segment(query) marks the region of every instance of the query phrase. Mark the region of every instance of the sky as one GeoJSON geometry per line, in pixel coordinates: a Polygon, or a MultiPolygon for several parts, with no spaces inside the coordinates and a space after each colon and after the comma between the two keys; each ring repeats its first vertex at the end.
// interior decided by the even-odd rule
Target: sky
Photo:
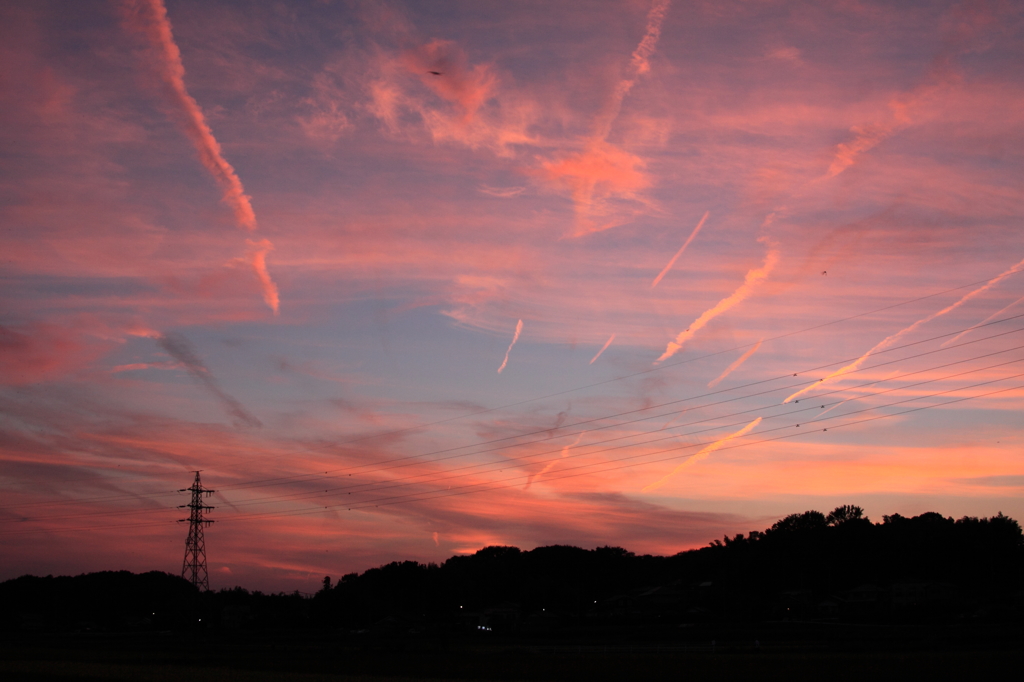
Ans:
{"type": "Polygon", "coordinates": [[[491,545],[621,546],[638,553],[671,554],[769,525],[784,514],[857,503],[876,522],[886,513],[1024,517],[1024,186],[1024,6],[1010,2],[595,1],[586,3],[508,2],[85,0],[2,4],[0,17],[0,578],[122,569],[180,571],[186,536],[185,492],[198,469],[210,494],[206,543],[211,587],[315,591],[322,580],[397,560],[436,561],[491,545]]]}

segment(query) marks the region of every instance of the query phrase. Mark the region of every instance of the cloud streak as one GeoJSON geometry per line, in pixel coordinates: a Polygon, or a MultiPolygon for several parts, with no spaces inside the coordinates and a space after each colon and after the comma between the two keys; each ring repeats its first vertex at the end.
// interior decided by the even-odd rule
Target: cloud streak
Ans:
{"type": "Polygon", "coordinates": [[[675,340],[668,344],[663,354],[653,364],[658,364],[670,358],[683,348],[684,344],[713,319],[745,300],[769,275],[779,260],[778,250],[770,246],[762,267],[750,270],[745,277],[743,284],[730,295],[702,314],[685,330],[678,335],[675,340]]]}
{"type": "Polygon", "coordinates": [[[260,420],[246,410],[240,402],[222,389],[212,374],[199,357],[191,343],[182,335],[171,332],[156,336],[155,340],[167,353],[180,362],[189,374],[205,389],[220,401],[225,410],[234,420],[236,424],[252,427],[262,427],[260,420]]]}
{"type": "Polygon", "coordinates": [[[185,71],[182,63],[180,50],[174,40],[166,8],[161,0],[125,0],[123,7],[126,26],[147,40],[154,52],[154,65],[176,110],[176,115],[187,136],[195,146],[201,162],[213,176],[223,191],[223,200],[232,210],[239,226],[251,231],[256,228],[256,220],[249,196],[245,194],[242,184],[234,169],[223,157],[220,146],[213,134],[198,103],[188,92],[184,82],[185,71]]]}
{"type": "Polygon", "coordinates": [[[709,215],[709,211],[706,211],[688,238],[683,245],[670,260],[668,263],[652,282],[651,287],[653,289],[673,267],[677,261],[682,255],[701,229],[709,215]]]}
{"type": "MultiPolygon", "coordinates": [[[[230,207],[237,225],[250,232],[257,228],[256,217],[251,202],[235,170],[226,159],[197,101],[189,94],[184,81],[185,72],[180,51],[174,39],[171,25],[162,0],[125,0],[122,6],[125,25],[146,40],[154,57],[152,63],[162,82],[166,93],[173,106],[173,114],[196,149],[200,161],[221,188],[223,202],[230,207]]],[[[279,295],[266,266],[266,254],[272,247],[267,239],[255,245],[251,261],[255,273],[261,284],[264,300],[276,316],[279,312],[279,295]]]]}
{"type": "Polygon", "coordinates": [[[512,349],[518,340],[522,331],[523,327],[522,319],[519,319],[516,326],[513,338],[507,350],[503,361],[497,370],[497,374],[501,374],[508,364],[509,356],[512,349]]]}
{"type": "Polygon", "coordinates": [[[782,403],[787,403],[817,387],[836,381],[844,375],[856,370],[873,354],[891,345],[906,335],[914,331],[923,325],[954,310],[968,301],[990,289],[1003,280],[1024,268],[1024,258],[1017,263],[982,286],[968,293],[952,304],[915,322],[907,327],[887,337],[870,349],[855,361],[833,372],[817,382],[803,388],[786,398],[782,403]]]}
{"type": "Polygon", "coordinates": [[[246,240],[252,250],[250,263],[261,285],[264,301],[273,311],[276,316],[279,312],[279,293],[276,285],[271,278],[266,265],[266,256],[274,247],[268,239],[263,239],[257,242],[246,240]]]}
{"type": "Polygon", "coordinates": [[[650,70],[650,58],[654,52],[661,34],[661,27],[670,5],[670,0],[654,0],[648,14],[645,34],[631,56],[630,65],[632,72],[630,76],[620,81],[616,87],[612,100],[606,114],[598,124],[594,138],[602,141],[606,139],[610,132],[612,126],[620,111],[623,100],[633,87],[638,77],[647,74],[650,70]]]}
{"type": "Polygon", "coordinates": [[[708,383],[708,387],[711,388],[717,385],[730,374],[737,369],[751,357],[761,346],[763,339],[760,339],[757,344],[747,351],[740,357],[726,368],[719,376],[708,383]]]}
{"type": "Polygon", "coordinates": [[[580,442],[585,432],[580,432],[574,442],[566,445],[562,448],[559,459],[549,461],[540,471],[535,474],[530,474],[526,483],[523,489],[528,490],[536,479],[541,477],[552,469],[560,459],[563,459],[568,456],[569,450],[577,446],[580,442]]]}
{"type": "MultiPolygon", "coordinates": [[[[994,313],[975,325],[974,328],[982,326],[1024,301],[1024,297],[1021,297],[998,311],[994,313]]],[[[940,347],[945,347],[953,343],[974,329],[967,329],[954,337],[944,342],[940,347]]]]}
{"type": "Polygon", "coordinates": [[[611,344],[615,338],[615,334],[613,333],[597,353],[593,357],[588,364],[593,364],[605,351],[611,344]]]}
{"type": "Polygon", "coordinates": [[[688,467],[705,458],[710,454],[721,447],[726,443],[734,439],[744,436],[752,430],[761,422],[762,418],[758,417],[741,429],[718,440],[708,445],[676,467],[673,471],[643,488],[640,492],[649,492],[662,486],[673,477],[688,467]]]}
{"type": "Polygon", "coordinates": [[[597,120],[594,130],[583,151],[543,164],[542,175],[551,181],[569,188],[575,206],[576,220],[573,236],[581,236],[613,227],[621,223],[622,219],[599,222],[594,220],[595,215],[604,212],[606,202],[611,198],[636,200],[638,192],[650,186],[643,159],[606,141],[620,112],[622,103],[640,76],[650,72],[649,60],[655,50],[661,34],[661,26],[670,4],[669,0],[655,0],[648,13],[645,35],[631,55],[629,76],[619,81],[614,90],[611,99],[597,120]]]}

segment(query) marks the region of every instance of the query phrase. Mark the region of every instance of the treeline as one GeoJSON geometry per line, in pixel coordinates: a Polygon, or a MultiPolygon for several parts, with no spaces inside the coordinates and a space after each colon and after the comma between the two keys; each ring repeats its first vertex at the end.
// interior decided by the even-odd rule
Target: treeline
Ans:
{"type": "Polygon", "coordinates": [[[1019,617],[1024,574],[1024,544],[1020,524],[1008,517],[951,519],[932,512],[911,518],[893,515],[873,524],[857,506],[842,506],[825,515],[814,510],[785,517],[768,529],[716,540],[708,546],[667,557],[635,554],[614,546],[589,550],[568,546],[549,546],[526,551],[513,547],[487,547],[470,556],[455,556],[442,563],[395,562],[335,580],[325,576],[323,588],[311,598],[296,593],[269,595],[237,588],[200,594],[184,580],[165,574],[102,573],[60,578],[26,576],[0,584],[4,624],[51,629],[87,629],[209,627],[228,629],[277,628],[324,628],[362,633],[465,631],[543,633],[559,631],[610,632],[618,628],[674,628],[704,623],[818,620],[904,621],[913,619],[994,620],[1019,617]]]}
{"type": "Polygon", "coordinates": [[[1024,564],[1024,542],[1018,522],[1001,514],[991,518],[964,517],[957,521],[932,512],[909,518],[895,514],[873,524],[859,507],[846,505],[826,515],[816,511],[790,515],[766,529],[713,541],[709,546],[668,557],[635,554],[614,546],[588,550],[567,546],[548,546],[524,552],[514,547],[487,547],[470,556],[455,556],[440,565],[396,562],[358,574],[345,575],[335,586],[327,582],[314,599],[319,617],[334,625],[367,628],[389,617],[415,622],[455,617],[469,625],[520,626],[530,620],[537,628],[558,618],[583,622],[642,621],[681,624],[714,620],[750,620],[843,617],[871,619],[985,615],[1016,605],[1019,610],[1024,564]]]}

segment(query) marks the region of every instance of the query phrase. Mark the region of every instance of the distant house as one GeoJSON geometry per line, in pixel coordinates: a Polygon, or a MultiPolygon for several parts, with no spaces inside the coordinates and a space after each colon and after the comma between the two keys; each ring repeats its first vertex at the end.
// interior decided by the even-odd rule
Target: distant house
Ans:
{"type": "Polygon", "coordinates": [[[940,606],[950,602],[953,598],[955,590],[953,585],[943,582],[906,582],[892,585],[892,601],[894,608],[905,609],[940,606]]]}
{"type": "Polygon", "coordinates": [[[866,615],[874,615],[884,610],[888,606],[889,595],[888,591],[871,584],[865,584],[841,594],[840,611],[843,615],[855,616],[866,615]]]}

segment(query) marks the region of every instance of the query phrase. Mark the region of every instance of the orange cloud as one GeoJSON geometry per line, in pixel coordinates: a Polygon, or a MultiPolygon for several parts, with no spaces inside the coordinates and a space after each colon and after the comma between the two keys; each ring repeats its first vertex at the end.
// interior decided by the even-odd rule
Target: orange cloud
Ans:
{"type": "Polygon", "coordinates": [[[623,100],[633,87],[636,78],[650,71],[649,59],[655,49],[661,33],[661,26],[670,3],[666,0],[655,0],[648,14],[645,34],[631,56],[630,65],[633,74],[617,83],[605,112],[598,120],[595,132],[584,151],[553,163],[543,164],[548,178],[569,187],[575,205],[577,218],[573,236],[579,236],[616,226],[617,221],[598,223],[591,219],[591,215],[602,212],[604,201],[613,197],[635,199],[638,191],[648,187],[651,183],[643,170],[645,163],[642,159],[610,144],[606,140],[620,111],[623,100]]]}
{"type": "Polygon", "coordinates": [[[213,176],[222,189],[224,202],[231,207],[238,225],[251,231],[256,228],[256,219],[250,201],[234,169],[223,157],[220,146],[208,125],[201,109],[195,99],[188,93],[184,81],[184,70],[179,49],[174,41],[171,26],[162,0],[126,0],[123,5],[125,22],[128,27],[145,38],[154,50],[156,59],[154,65],[177,109],[176,113],[186,134],[196,147],[201,162],[213,176]]]}
{"type": "Polygon", "coordinates": [[[705,312],[699,317],[684,331],[679,334],[674,341],[669,342],[665,351],[655,362],[655,365],[671,357],[683,348],[683,344],[690,339],[711,320],[720,315],[749,297],[756,287],[766,279],[780,259],[777,249],[770,247],[762,267],[749,270],[743,283],[736,291],[705,312]]]}
{"type": "Polygon", "coordinates": [[[737,369],[761,347],[763,340],[763,338],[757,342],[757,344],[747,351],[739,358],[727,367],[725,371],[716,378],[707,384],[710,389],[715,386],[730,374],[737,369]]]}
{"type": "Polygon", "coordinates": [[[758,417],[743,428],[716,441],[703,448],[692,456],[688,458],[671,472],[660,479],[644,487],[640,492],[649,492],[658,488],[665,484],[668,480],[679,473],[686,468],[705,458],[710,454],[721,447],[726,443],[747,434],[761,422],[762,418],[758,417]]]}
{"type": "Polygon", "coordinates": [[[574,237],[605,229],[611,225],[599,225],[589,218],[597,212],[605,200],[614,197],[631,199],[636,197],[637,192],[648,187],[651,182],[644,171],[645,163],[641,158],[603,141],[595,141],[580,153],[570,155],[558,161],[544,162],[541,173],[544,177],[570,190],[576,208],[577,220],[574,237]]]}
{"type": "Polygon", "coordinates": [[[656,286],[670,270],[685,251],[689,245],[698,234],[709,215],[709,211],[706,211],[699,222],[683,245],[672,258],[664,268],[653,281],[651,285],[652,290],[656,286]]]}
{"type": "Polygon", "coordinates": [[[265,238],[257,242],[247,240],[248,245],[253,249],[250,262],[261,285],[264,300],[273,311],[276,316],[279,312],[279,292],[267,269],[266,256],[274,248],[271,242],[265,238]]]}

